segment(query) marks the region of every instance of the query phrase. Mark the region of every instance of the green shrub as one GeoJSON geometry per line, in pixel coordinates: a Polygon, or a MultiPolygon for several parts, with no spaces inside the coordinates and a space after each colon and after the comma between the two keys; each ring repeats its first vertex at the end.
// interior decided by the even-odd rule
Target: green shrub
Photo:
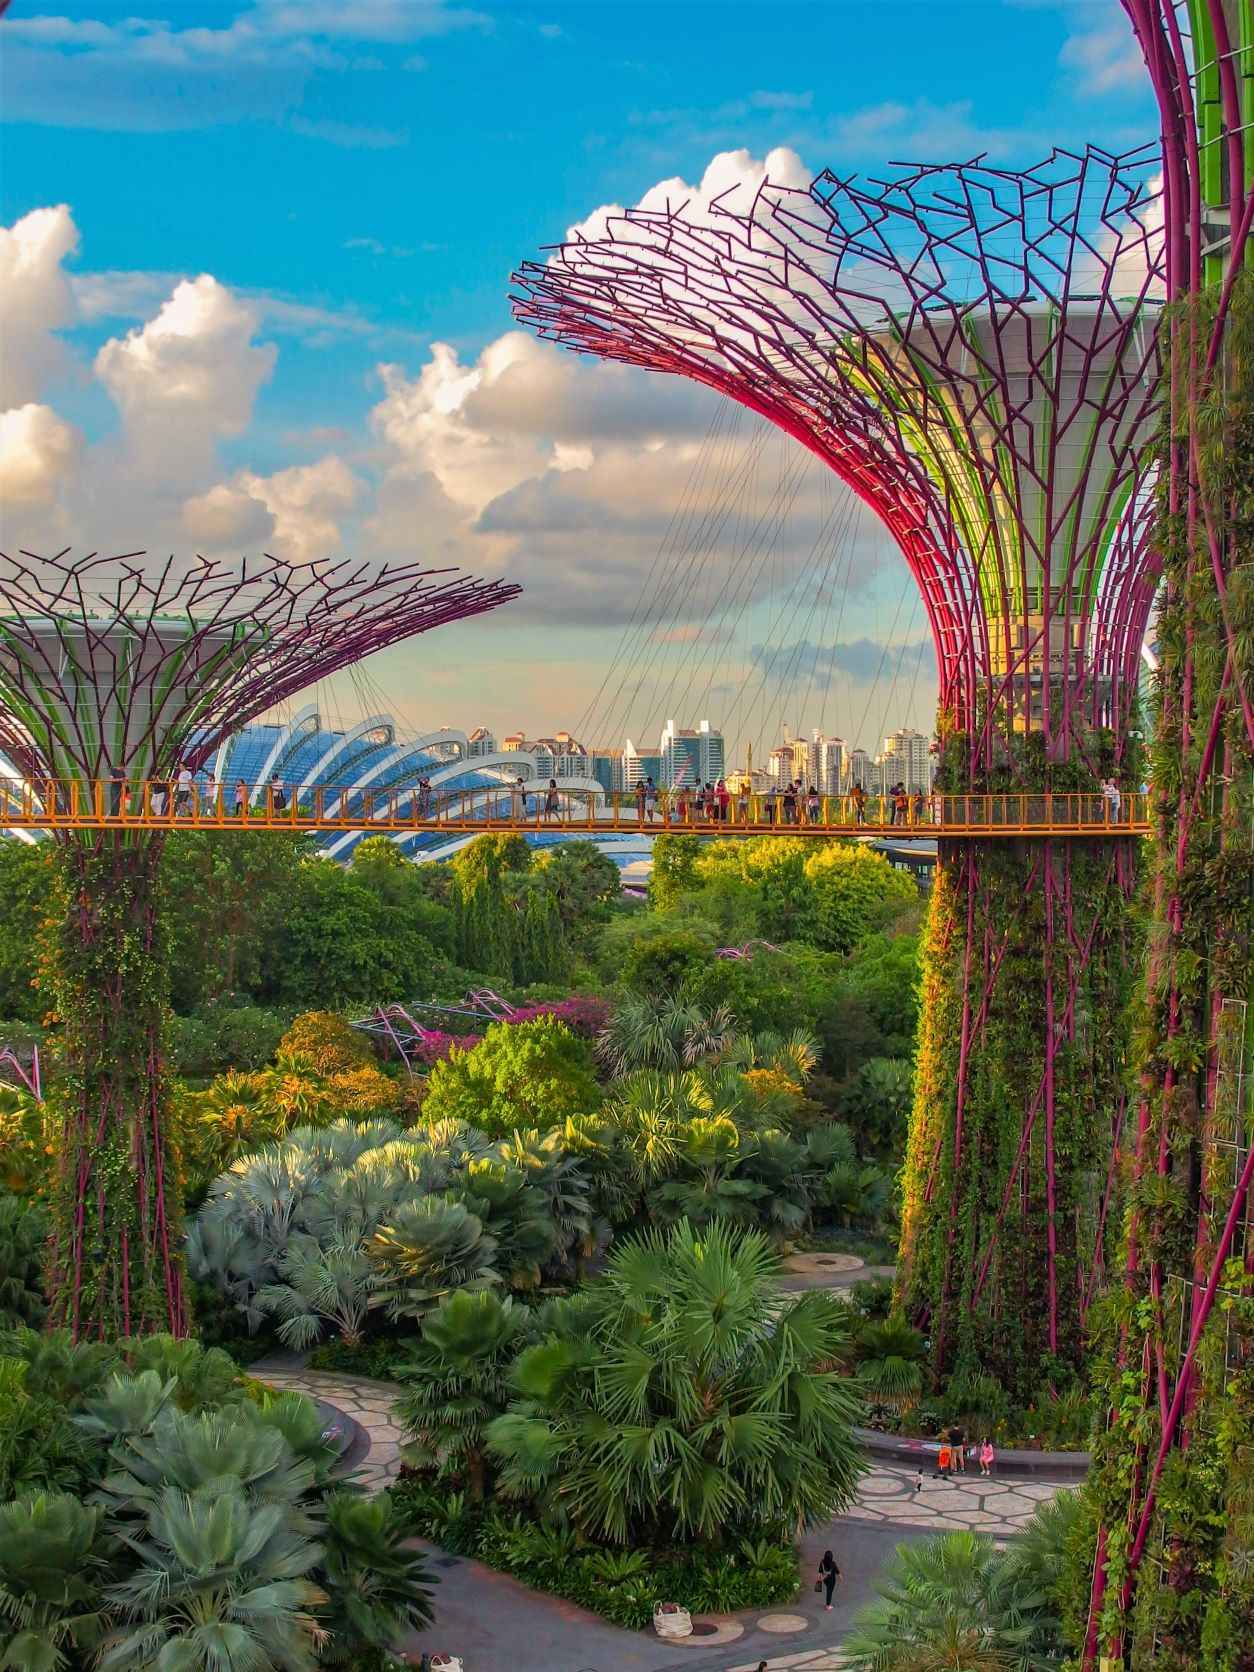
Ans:
{"type": "Polygon", "coordinates": [[[651,1550],[612,1548],[581,1542],[570,1528],[474,1505],[463,1494],[439,1492],[415,1476],[404,1476],[393,1494],[412,1531],[452,1552],[481,1560],[530,1586],[573,1601],[619,1625],[635,1630],[650,1626],[657,1602],[675,1601],[695,1612],[719,1612],[776,1606],[795,1597],[799,1584],[797,1552],[781,1538],[746,1539],[722,1549],[651,1550]]]}
{"type": "Polygon", "coordinates": [[[170,1048],[173,1065],[179,1074],[199,1078],[208,1077],[228,1070],[247,1071],[261,1068],[274,1057],[284,1032],[286,1017],[284,1013],[259,1006],[209,1005],[189,1015],[172,1017],[170,1025],[170,1048]]]}
{"type": "Polygon", "coordinates": [[[46,1215],[40,1206],[26,1198],[0,1193],[0,1328],[41,1323],[46,1311],[41,1280],[41,1267],[48,1227],[46,1215]]]}

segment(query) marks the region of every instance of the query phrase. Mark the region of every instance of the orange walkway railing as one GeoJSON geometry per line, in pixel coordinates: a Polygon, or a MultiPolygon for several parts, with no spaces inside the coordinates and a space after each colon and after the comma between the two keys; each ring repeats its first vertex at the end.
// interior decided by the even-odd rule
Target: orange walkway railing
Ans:
{"type": "Polygon", "coordinates": [[[1140,835],[1149,833],[1148,798],[1145,793],[1005,793],[909,797],[904,808],[893,797],[744,795],[705,799],[683,790],[605,794],[598,789],[547,789],[539,782],[439,791],[418,788],[292,787],[274,783],[238,786],[118,779],[0,781],[0,828],[41,830],[171,828],[384,832],[566,829],[585,832],[685,830],[716,836],[779,833],[801,836],[889,835],[905,840],[944,836],[1140,835]]]}

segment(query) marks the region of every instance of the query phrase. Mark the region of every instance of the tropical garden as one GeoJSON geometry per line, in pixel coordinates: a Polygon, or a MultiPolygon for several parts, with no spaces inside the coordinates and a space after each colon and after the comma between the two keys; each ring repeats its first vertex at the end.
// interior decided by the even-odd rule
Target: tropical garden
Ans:
{"type": "Polygon", "coordinates": [[[55,932],[62,884],[51,849],[0,844],[0,1039],[20,1065],[39,1051],[42,1098],[15,1076],[0,1087],[0,1625],[5,1668],[379,1665],[439,1604],[412,1538],[427,1537],[639,1627],[664,1595],[711,1611],[781,1602],[797,1591],[796,1535],[848,1505],[863,1464],[853,1428],[867,1410],[910,1407],[921,1376],[922,1342],[888,1311],[884,1284],[864,1284],[853,1306],[825,1291],[792,1296],[779,1288],[780,1258],[796,1248],[836,1248],[891,1262],[911,1075],[920,902],[915,883],[857,845],[661,839],[648,901],[625,898],[614,865],[585,843],[535,855],[519,838],[484,836],[446,866],[414,867],[386,840],[363,841],[347,867],[321,859],[298,838],[177,833],[162,852],[179,1248],[192,1333],[73,1339],[57,1310],[47,1247],[64,1183],[58,1092],[66,1019],[58,1014],[55,932]],[[264,1363],[277,1351],[396,1382],[409,1441],[403,1478],[391,1493],[366,1498],[341,1467],[335,1425],[312,1401],[267,1386],[264,1363]],[[365,1021],[398,1000],[421,1025],[404,1056],[365,1021]],[[466,997],[487,987],[496,1004],[475,1012],[466,997]]]}

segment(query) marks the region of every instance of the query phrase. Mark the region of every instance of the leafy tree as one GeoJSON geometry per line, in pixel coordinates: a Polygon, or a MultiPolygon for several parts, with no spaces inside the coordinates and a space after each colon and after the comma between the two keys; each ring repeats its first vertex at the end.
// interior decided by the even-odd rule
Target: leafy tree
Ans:
{"type": "Polygon", "coordinates": [[[427,1121],[461,1121],[493,1136],[502,1136],[518,1128],[550,1129],[572,1116],[595,1109],[601,1096],[590,1069],[590,1050],[568,1028],[547,1016],[519,1024],[492,1023],[481,1042],[467,1052],[454,1047],[447,1059],[433,1066],[422,1111],[427,1121]]]}
{"type": "Polygon", "coordinates": [[[173,1006],[178,1011],[189,1011],[230,994],[260,995],[267,984],[263,973],[272,960],[272,950],[300,895],[302,860],[313,851],[312,839],[301,834],[191,831],[172,831],[162,852],[161,875],[169,922],[173,1006]]]}
{"type": "Polygon", "coordinates": [[[713,950],[713,936],[697,929],[659,925],[637,938],[628,952],[621,969],[622,984],[631,992],[644,995],[675,994],[710,961],[713,950]]]}
{"type": "Polygon", "coordinates": [[[912,1057],[918,1011],[919,943],[914,933],[900,936],[874,935],[863,941],[834,974],[825,1001],[819,1011],[817,1027],[829,1071],[843,1080],[871,1057],[912,1057]]]}
{"type": "Polygon", "coordinates": [[[38,952],[43,924],[53,907],[56,885],[51,843],[34,844],[16,840],[0,842],[0,1017],[28,1022],[39,1022],[50,1006],[36,987],[38,952]]]}
{"type": "Polygon", "coordinates": [[[506,890],[506,911],[512,914],[513,940],[511,970],[513,980],[521,985],[557,980],[568,972],[570,962],[556,889],[542,873],[533,871],[512,880],[506,890]]]}
{"type": "Polygon", "coordinates": [[[847,953],[883,924],[893,913],[918,904],[918,888],[909,876],[890,865],[883,855],[860,843],[831,843],[810,854],[803,867],[811,895],[811,920],[807,937],[822,949],[847,953]]]}
{"type": "Polygon", "coordinates": [[[489,1291],[473,1292],[463,1289],[452,1294],[423,1320],[422,1333],[412,1358],[395,1371],[407,1389],[394,1408],[413,1436],[404,1454],[409,1465],[441,1475],[464,1475],[472,1498],[482,1500],[488,1479],[485,1434],[488,1423],[505,1411],[509,1399],[508,1372],[529,1331],[530,1316],[526,1309],[489,1291]]]}
{"type": "Polygon", "coordinates": [[[959,1672],[1047,1672],[1062,1665],[1050,1650],[1057,1624],[1047,1597],[986,1536],[965,1531],[938,1535],[919,1542],[898,1545],[877,1585],[881,1598],[861,1611],[841,1646],[851,1672],[921,1672],[951,1668],[959,1672]]]}
{"type": "Polygon", "coordinates": [[[287,1057],[298,1056],[308,1061],[316,1074],[324,1077],[351,1072],[362,1067],[374,1065],[375,1059],[369,1040],[342,1017],[328,1011],[310,1011],[297,1016],[282,1036],[279,1049],[287,1057]]]}
{"type": "Polygon", "coordinates": [[[488,1428],[488,1450],[500,1462],[502,1490],[534,1501],[542,1513],[559,1513],[588,1537],[663,1547],[694,1541],[714,1545],[769,1524],[808,1525],[837,1513],[850,1501],[861,1465],[852,1430],[859,1404],[848,1383],[831,1367],[848,1351],[847,1310],[830,1296],[815,1291],[780,1311],[775,1262],[761,1233],[714,1225],[701,1236],[683,1223],[668,1234],[653,1233],[621,1244],[611,1253],[606,1271],[571,1301],[554,1304],[547,1338],[522,1352],[512,1375],[518,1401],[488,1428]]]}
{"type": "Polygon", "coordinates": [[[666,912],[674,910],[683,895],[691,891],[698,883],[697,861],[703,845],[696,835],[666,833],[655,836],[653,844],[653,863],[648,885],[649,906],[656,911],[666,912]]]}
{"type": "Polygon", "coordinates": [[[407,858],[397,844],[385,835],[365,838],[354,848],[350,868],[351,876],[365,885],[387,909],[392,918],[401,920],[407,933],[415,932],[446,957],[455,957],[457,947],[456,920],[452,905],[434,898],[425,873],[442,867],[419,866],[407,858]]]}
{"type": "Polygon", "coordinates": [[[514,913],[507,909],[507,876],[511,873],[525,873],[531,866],[531,851],[522,836],[489,834],[474,839],[449,862],[457,884],[457,956],[464,966],[507,980],[512,978],[516,938],[514,913]]]}
{"type": "Polygon", "coordinates": [[[396,1000],[412,996],[436,955],[430,943],[398,913],[393,913],[368,886],[328,858],[303,861],[288,912],[266,953],[266,978],[271,992],[280,1001],[315,1008],[396,1000]]]}

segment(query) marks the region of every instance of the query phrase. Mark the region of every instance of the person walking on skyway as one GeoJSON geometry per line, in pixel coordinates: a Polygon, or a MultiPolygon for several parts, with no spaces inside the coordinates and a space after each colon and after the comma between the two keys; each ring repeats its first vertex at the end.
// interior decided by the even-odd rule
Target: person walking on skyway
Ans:
{"type": "Polygon", "coordinates": [[[854,808],[856,826],[861,827],[865,825],[866,799],[866,792],[862,784],[855,784],[852,789],[851,796],[854,808]]]}
{"type": "Polygon", "coordinates": [[[544,816],[546,820],[559,818],[559,805],[556,778],[550,778],[548,787],[544,800],[544,816]]]}

